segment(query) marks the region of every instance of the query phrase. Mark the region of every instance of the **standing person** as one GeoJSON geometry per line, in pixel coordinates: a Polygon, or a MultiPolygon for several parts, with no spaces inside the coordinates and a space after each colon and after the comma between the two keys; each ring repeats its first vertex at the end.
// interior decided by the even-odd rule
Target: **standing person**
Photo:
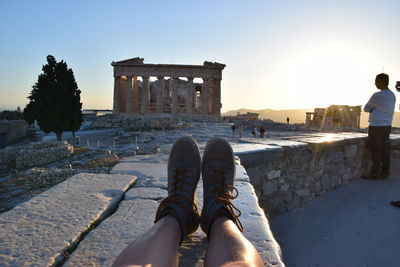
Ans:
{"type": "Polygon", "coordinates": [[[263,138],[265,134],[265,129],[262,125],[259,131],[260,133],[260,138],[263,138]]]}
{"type": "Polygon", "coordinates": [[[287,120],[287,124],[289,124],[290,118],[288,117],[285,119],[287,120]]]}
{"type": "Polygon", "coordinates": [[[235,135],[236,125],[233,123],[231,127],[232,133],[233,138],[235,138],[235,135]]]}
{"type": "Polygon", "coordinates": [[[376,76],[375,83],[376,87],[381,91],[372,95],[368,102],[364,107],[364,111],[369,113],[368,143],[368,147],[370,151],[372,160],[372,167],[369,174],[366,176],[362,176],[362,178],[375,180],[388,178],[390,171],[390,138],[391,126],[393,117],[396,98],[393,92],[388,88],[389,80],[389,75],[382,73],[376,76]]]}
{"type": "Polygon", "coordinates": [[[253,137],[256,137],[256,127],[253,127],[252,132],[253,137]]]}
{"type": "Polygon", "coordinates": [[[243,137],[243,133],[244,127],[243,125],[240,125],[239,130],[239,138],[242,138],[243,137]]]}

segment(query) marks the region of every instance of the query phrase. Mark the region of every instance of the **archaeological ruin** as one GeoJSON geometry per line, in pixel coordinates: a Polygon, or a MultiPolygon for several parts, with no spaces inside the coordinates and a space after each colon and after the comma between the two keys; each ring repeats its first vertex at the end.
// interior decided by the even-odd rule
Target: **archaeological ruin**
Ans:
{"type": "Polygon", "coordinates": [[[220,117],[221,109],[221,87],[222,71],[225,67],[224,64],[208,62],[206,61],[201,65],[150,64],[145,63],[143,58],[136,57],[129,59],[111,63],[114,70],[114,92],[113,115],[153,115],[168,114],[172,117],[176,116],[195,115],[220,117]],[[194,83],[195,78],[201,78],[203,83],[194,83]],[[158,78],[152,82],[150,78],[158,78]]]}
{"type": "Polygon", "coordinates": [[[353,129],[359,129],[360,127],[361,106],[336,105],[332,105],[327,108],[315,108],[313,112],[306,112],[306,123],[307,127],[311,128],[328,129],[336,129],[340,128],[353,129]]]}

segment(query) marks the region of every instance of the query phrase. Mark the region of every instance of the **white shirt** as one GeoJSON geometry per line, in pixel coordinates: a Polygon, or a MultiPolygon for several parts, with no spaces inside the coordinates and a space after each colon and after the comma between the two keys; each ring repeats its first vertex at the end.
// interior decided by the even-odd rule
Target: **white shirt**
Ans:
{"type": "Polygon", "coordinates": [[[391,126],[393,117],[396,99],[395,95],[390,89],[385,89],[373,94],[366,105],[364,107],[364,112],[370,112],[369,119],[369,126],[391,126]]]}

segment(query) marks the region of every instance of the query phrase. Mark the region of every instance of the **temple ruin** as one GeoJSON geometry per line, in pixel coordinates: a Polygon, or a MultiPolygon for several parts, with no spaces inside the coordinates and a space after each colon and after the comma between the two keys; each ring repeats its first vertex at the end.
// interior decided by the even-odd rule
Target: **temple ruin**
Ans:
{"type": "Polygon", "coordinates": [[[327,108],[315,108],[313,112],[306,112],[306,123],[307,127],[312,128],[328,129],[341,128],[347,128],[358,129],[360,128],[360,124],[361,106],[336,105],[332,105],[327,108]]]}
{"type": "Polygon", "coordinates": [[[143,58],[136,57],[131,59],[110,63],[114,69],[114,91],[113,114],[122,114],[126,115],[133,114],[143,115],[148,114],[153,114],[190,115],[197,114],[205,116],[211,116],[220,117],[221,109],[221,87],[222,71],[225,67],[224,64],[208,62],[206,60],[203,65],[183,65],[161,64],[145,64],[143,58]],[[203,83],[194,83],[194,78],[201,78],[203,83]],[[151,78],[155,78],[156,76],[157,80],[151,82],[151,78]]]}

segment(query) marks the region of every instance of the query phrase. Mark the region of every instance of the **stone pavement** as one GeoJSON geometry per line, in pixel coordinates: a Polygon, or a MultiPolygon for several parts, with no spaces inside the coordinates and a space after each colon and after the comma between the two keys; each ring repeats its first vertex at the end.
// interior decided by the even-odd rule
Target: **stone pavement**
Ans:
{"type": "MultiPolygon", "coordinates": [[[[109,266],[126,246],[149,229],[152,225],[159,202],[167,195],[167,163],[168,155],[162,154],[139,156],[122,159],[113,169],[111,174],[78,174],[60,184],[5,213],[0,215],[0,266],[109,266]]],[[[259,207],[254,190],[244,169],[238,161],[237,165],[236,186],[240,193],[234,203],[242,212],[241,221],[245,229],[244,234],[255,246],[268,266],[284,266],[280,254],[280,249],[273,236],[263,210],[259,207]]],[[[185,240],[180,249],[180,266],[202,266],[207,243],[205,235],[200,229],[185,240]]],[[[198,193],[199,207],[202,203],[202,185],[200,182],[198,193]]]]}
{"type": "Polygon", "coordinates": [[[94,227],[99,222],[110,214],[116,208],[124,193],[137,179],[132,175],[86,174],[81,173],[74,176],[62,183],[35,197],[30,200],[19,205],[13,209],[0,215],[0,266],[56,266],[64,261],[69,251],[73,250],[82,237],[94,227]]]}
{"type": "Polygon", "coordinates": [[[399,246],[400,242],[400,209],[389,205],[390,201],[400,200],[400,172],[399,157],[393,158],[390,179],[376,181],[357,179],[351,183],[319,196],[306,205],[270,219],[271,226],[274,234],[282,249],[283,259],[287,266],[305,267],[310,266],[342,267],[367,266],[400,266],[399,246]]]}
{"type": "MultiPolygon", "coordinates": [[[[160,200],[167,195],[167,155],[138,156],[123,159],[113,168],[112,173],[136,175],[138,179],[134,187],[126,193],[124,198],[116,212],[87,235],[67,261],[66,266],[110,266],[119,253],[130,243],[149,229],[153,224],[154,217],[160,200]]],[[[259,208],[253,188],[243,167],[237,164],[236,186],[240,193],[234,203],[242,212],[241,220],[245,228],[244,235],[255,245],[268,266],[284,266],[280,257],[280,249],[273,237],[263,211],[259,208]]],[[[202,266],[204,254],[208,243],[205,235],[200,229],[184,240],[179,252],[180,256],[180,266],[202,266]]],[[[198,186],[198,199],[200,208],[202,201],[202,186],[201,182],[198,186]]]]}
{"type": "MultiPolygon", "coordinates": [[[[5,213],[0,214],[0,266],[110,266],[119,253],[133,240],[148,230],[152,226],[156,210],[161,199],[166,196],[168,154],[157,154],[123,158],[113,169],[111,174],[78,174],[60,184],[5,213]]],[[[378,209],[384,212],[376,212],[377,203],[369,201],[367,196],[371,195],[376,201],[380,192],[394,198],[399,194],[397,182],[391,184],[389,178],[387,186],[379,187],[380,181],[362,181],[354,187],[348,185],[342,188],[353,188],[346,194],[329,198],[327,203],[337,203],[333,206],[319,206],[320,214],[315,210],[303,216],[295,213],[304,211],[303,206],[288,213],[288,217],[273,217],[274,228],[284,252],[284,261],[293,266],[328,265],[335,262],[340,266],[347,262],[334,259],[354,257],[373,257],[380,244],[388,245],[383,252],[398,246],[399,236],[392,222],[398,221],[398,217],[391,217],[389,222],[385,221],[388,209],[381,203],[378,209]],[[339,235],[346,244],[342,244],[339,239],[333,242],[337,230],[347,225],[358,225],[359,221],[363,223],[361,227],[350,227],[350,232],[339,235]],[[388,231],[382,235],[388,242],[370,237],[376,224],[388,231]],[[351,197],[365,201],[368,208],[363,217],[357,211],[356,207],[363,206],[364,202],[349,205],[351,197]],[[359,232],[367,238],[351,242],[345,239],[359,229],[368,230],[359,232]],[[318,240],[318,231],[323,232],[322,238],[323,242],[318,240]],[[340,221],[347,214],[357,215],[340,221]],[[345,214],[340,213],[349,206],[353,206],[345,214]],[[363,246],[372,242],[378,246],[363,246]],[[370,228],[366,227],[365,223],[371,221],[370,228]],[[345,247],[346,253],[337,248],[345,247]],[[320,218],[315,224],[312,218],[320,218]],[[321,224],[327,227],[320,231],[321,224]],[[372,214],[376,220],[368,219],[372,214]],[[365,249],[356,250],[357,245],[365,249]],[[358,190],[363,193],[357,195],[358,190]],[[351,252],[357,252],[355,256],[351,252]]],[[[240,193],[234,203],[242,212],[241,220],[245,229],[244,235],[254,244],[268,266],[284,266],[279,245],[275,240],[263,211],[259,207],[253,186],[249,182],[249,177],[238,161],[237,168],[236,185],[240,193]]],[[[299,146],[313,147],[326,142],[344,140],[358,135],[353,133],[304,135],[296,133],[289,138],[263,139],[239,139],[237,144],[232,144],[235,153],[252,157],[260,159],[256,154],[266,150],[282,152],[280,147],[295,148],[299,146]]],[[[180,266],[202,266],[207,242],[204,234],[199,230],[190,237],[186,239],[180,249],[180,266]]],[[[379,254],[378,261],[371,260],[377,267],[382,263],[396,263],[391,258],[395,253],[379,254]],[[387,260],[383,255],[389,255],[387,260]]],[[[202,200],[202,185],[199,184],[198,196],[200,207],[202,200]]],[[[340,189],[326,193],[327,197],[343,190],[340,189]]],[[[204,148],[206,136],[200,143],[200,149],[204,148]]],[[[263,164],[270,163],[271,157],[263,159],[263,164]]],[[[171,145],[167,145],[160,150],[167,152],[171,145]]],[[[316,200],[324,199],[325,195],[321,195],[316,200]]],[[[357,266],[358,261],[349,261],[357,266]]],[[[282,160],[277,158],[279,165],[282,160]]],[[[314,200],[309,206],[313,207],[314,200]]],[[[399,142],[399,137],[394,141],[399,142]]]]}

